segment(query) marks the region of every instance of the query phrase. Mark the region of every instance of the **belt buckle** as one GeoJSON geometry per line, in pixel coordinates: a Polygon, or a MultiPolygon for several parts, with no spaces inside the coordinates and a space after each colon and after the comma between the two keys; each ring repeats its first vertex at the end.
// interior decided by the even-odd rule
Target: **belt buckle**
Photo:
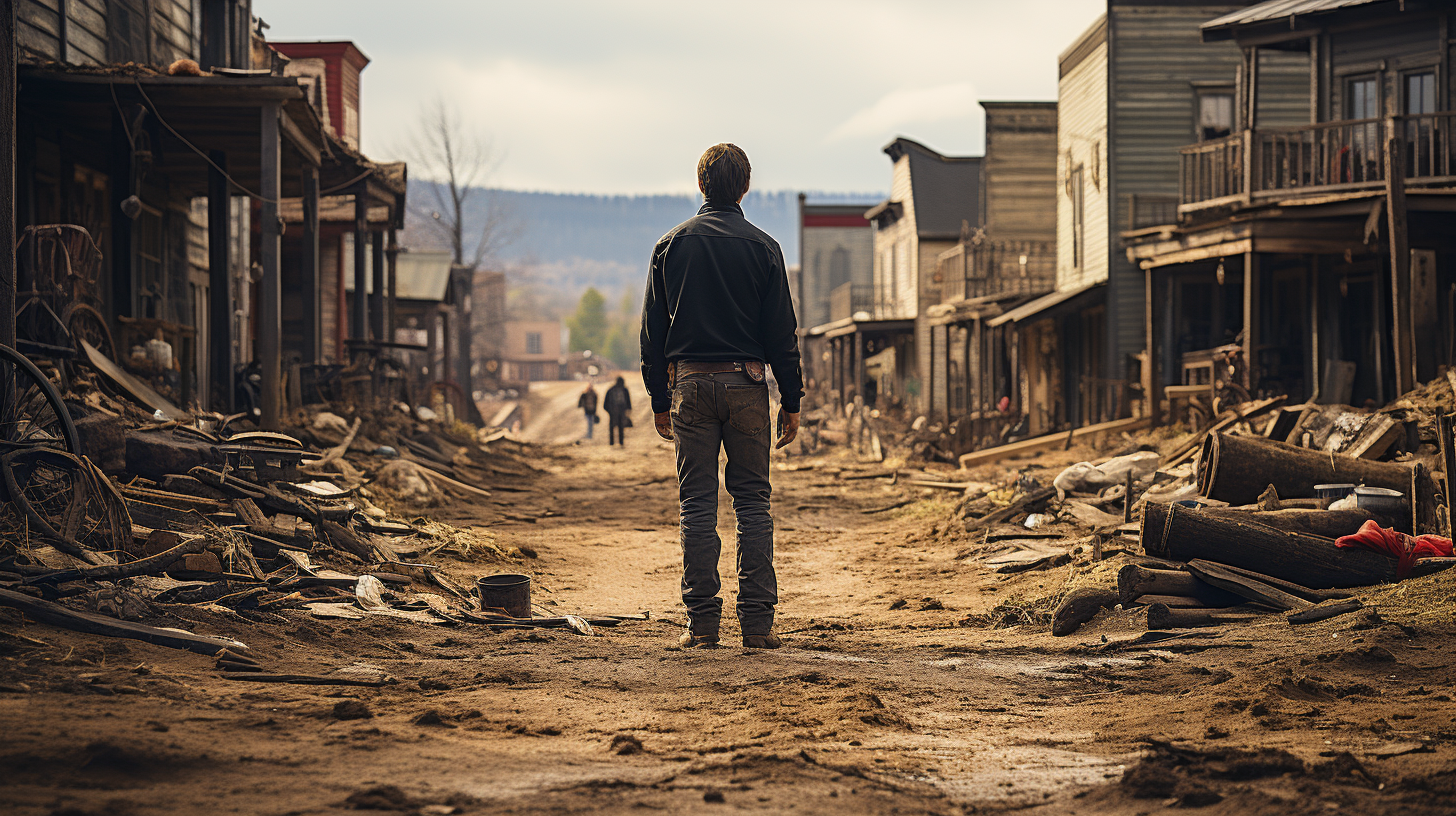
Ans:
{"type": "Polygon", "coordinates": [[[763,362],[751,361],[740,365],[741,370],[755,383],[762,383],[765,379],[765,367],[763,362]]]}

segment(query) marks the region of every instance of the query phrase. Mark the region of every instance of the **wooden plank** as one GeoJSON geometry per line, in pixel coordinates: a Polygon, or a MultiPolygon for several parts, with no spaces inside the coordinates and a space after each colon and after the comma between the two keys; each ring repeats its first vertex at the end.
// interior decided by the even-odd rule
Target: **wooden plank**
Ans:
{"type": "Polygon", "coordinates": [[[166,629],[110,618],[102,615],[74,610],[52,602],[0,588],[0,605],[19,609],[37,621],[83,633],[112,637],[140,640],[156,645],[186,650],[214,656],[224,648],[245,654],[248,650],[246,645],[230,638],[199,635],[175,629],[166,629]]]}
{"type": "Polygon", "coordinates": [[[1410,293],[1410,253],[1405,192],[1404,139],[1399,120],[1391,117],[1384,121],[1385,148],[1384,152],[1385,188],[1387,202],[1389,263],[1393,312],[1392,333],[1396,395],[1405,394],[1415,387],[1414,340],[1410,293]]]}
{"type": "Polygon", "coordinates": [[[23,21],[16,21],[14,25],[15,39],[18,50],[32,53],[39,56],[50,59],[59,59],[59,39],[23,21]]]}
{"type": "Polygon", "coordinates": [[[90,365],[114,383],[137,403],[153,410],[162,412],[165,418],[171,420],[190,419],[190,415],[175,406],[148,386],[125,371],[88,342],[82,339],[81,344],[90,365]]]}
{"type": "MultiPolygon", "coordinates": [[[[1058,444],[1064,444],[1068,438],[1068,433],[1058,433],[965,454],[959,458],[960,467],[967,469],[985,464],[990,464],[1018,454],[1038,452],[1055,448],[1058,444]]],[[[1100,433],[1110,433],[1129,432],[1143,429],[1151,426],[1151,417],[1138,417],[1111,421],[1079,428],[1069,433],[1073,439],[1085,438],[1100,433]]]]}
{"type": "Polygon", "coordinates": [[[18,20],[33,26],[40,31],[58,39],[60,35],[60,16],[54,9],[48,9],[34,2],[21,2],[16,9],[18,20]]]}
{"type": "Polygon", "coordinates": [[[279,217],[279,200],[281,196],[281,141],[280,130],[281,104],[269,101],[261,106],[259,192],[262,199],[261,212],[260,260],[262,268],[257,345],[262,370],[260,427],[267,429],[279,429],[282,419],[282,373],[281,369],[282,337],[281,228],[279,217]]]}
{"type": "Polygon", "coordinates": [[[1189,562],[1189,570],[1206,582],[1252,601],[1283,610],[1303,610],[1314,606],[1309,601],[1286,592],[1272,585],[1248,576],[1247,571],[1241,574],[1225,569],[1222,564],[1196,559],[1189,562]]]}
{"type": "Polygon", "coordinates": [[[1388,415],[1377,415],[1362,433],[1353,446],[1345,452],[1348,456],[1372,460],[1377,459],[1386,452],[1396,439],[1404,433],[1404,425],[1388,415]]]}

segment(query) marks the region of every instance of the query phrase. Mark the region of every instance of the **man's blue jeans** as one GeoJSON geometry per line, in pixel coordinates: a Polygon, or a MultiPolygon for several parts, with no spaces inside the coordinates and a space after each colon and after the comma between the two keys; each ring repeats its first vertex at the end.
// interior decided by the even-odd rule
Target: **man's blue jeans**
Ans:
{"type": "Polygon", "coordinates": [[[594,426],[596,421],[593,413],[588,413],[584,412],[586,425],[585,439],[589,440],[593,438],[593,434],[594,426]]]}
{"type": "Polygon", "coordinates": [[[718,632],[722,606],[718,568],[721,544],[717,531],[719,449],[727,453],[724,481],[732,500],[737,522],[738,617],[744,634],[765,634],[772,630],[777,589],[773,560],[773,525],[770,508],[769,456],[771,439],[767,385],[751,381],[744,373],[690,374],[674,384],[671,409],[680,493],[680,531],[684,569],[681,589],[693,634],[712,635],[718,632]]]}

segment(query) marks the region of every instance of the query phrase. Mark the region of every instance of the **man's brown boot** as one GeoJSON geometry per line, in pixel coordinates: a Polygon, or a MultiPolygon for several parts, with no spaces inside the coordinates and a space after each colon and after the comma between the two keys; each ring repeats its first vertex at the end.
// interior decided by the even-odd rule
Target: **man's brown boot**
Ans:
{"type": "Polygon", "coordinates": [[[690,630],[683,632],[678,641],[681,648],[688,649],[699,647],[706,647],[710,648],[719,646],[719,637],[717,634],[707,635],[696,635],[690,630]]]}
{"type": "Polygon", "coordinates": [[[782,647],[782,642],[778,636],[770,632],[763,634],[744,634],[742,640],[744,648],[761,649],[776,649],[782,647]]]}

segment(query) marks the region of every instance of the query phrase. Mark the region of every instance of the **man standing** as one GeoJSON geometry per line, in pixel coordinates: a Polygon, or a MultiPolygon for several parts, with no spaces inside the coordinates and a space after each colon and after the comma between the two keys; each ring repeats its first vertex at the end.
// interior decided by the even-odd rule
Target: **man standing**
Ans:
{"type": "Polygon", "coordinates": [[[578,408],[584,412],[586,425],[585,439],[590,441],[593,437],[593,432],[597,419],[597,407],[598,401],[597,394],[589,381],[585,390],[579,397],[578,408]]]}
{"type": "Polygon", "coordinates": [[[738,616],[745,648],[777,648],[782,644],[772,630],[777,599],[769,477],[770,429],[765,364],[771,365],[781,393],[777,447],[786,446],[797,434],[803,386],[795,319],[782,252],[777,242],[746,220],[738,204],[749,189],[751,167],[745,152],[733,144],[718,144],[704,152],[697,167],[698,184],[706,202],[696,215],[664,235],[653,251],[644,305],[641,338],[643,376],[651,398],[658,434],[675,442],[680,498],[680,533],[684,566],[681,590],[691,623],[679,642],[684,648],[717,645],[722,603],[717,567],[721,544],[716,531],[719,447],[728,454],[724,476],[737,519],[738,616]]]}
{"type": "Polygon", "coordinates": [[[614,436],[618,445],[625,446],[624,433],[625,428],[630,426],[631,398],[623,377],[618,376],[614,384],[606,393],[603,400],[603,406],[609,417],[609,447],[612,443],[614,436]]]}

